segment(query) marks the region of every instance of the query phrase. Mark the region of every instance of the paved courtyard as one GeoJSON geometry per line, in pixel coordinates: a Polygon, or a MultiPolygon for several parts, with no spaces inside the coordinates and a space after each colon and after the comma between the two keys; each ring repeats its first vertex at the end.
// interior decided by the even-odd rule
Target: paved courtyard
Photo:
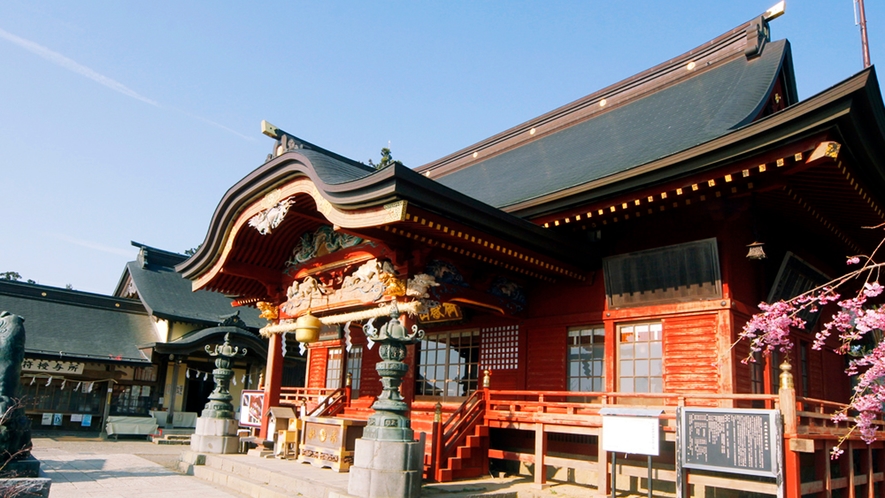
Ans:
{"type": "MultiPolygon", "coordinates": [[[[33,438],[33,455],[41,461],[41,468],[52,481],[50,498],[186,498],[211,496],[215,498],[248,498],[247,496],[192,476],[181,474],[175,470],[182,454],[189,447],[180,445],[157,445],[143,439],[105,440],[96,436],[77,434],[37,434],[33,438]]],[[[582,486],[559,484],[540,491],[531,485],[531,479],[512,476],[504,479],[483,479],[426,485],[421,495],[433,498],[460,498],[484,495],[526,498],[571,498],[588,496],[593,490],[582,486]]],[[[270,459],[262,463],[270,468],[284,467],[284,472],[304,474],[316,479],[316,473],[331,472],[329,477],[341,475],[328,470],[320,470],[309,465],[270,459]]],[[[243,455],[238,458],[250,458],[243,455]]]]}
{"type": "Polygon", "coordinates": [[[50,498],[130,498],[135,497],[178,498],[204,496],[241,498],[245,496],[213,485],[205,481],[173,471],[185,446],[156,445],[144,440],[105,440],[95,437],[54,436],[52,437],[33,437],[34,448],[33,455],[41,461],[41,468],[52,481],[50,498]]]}

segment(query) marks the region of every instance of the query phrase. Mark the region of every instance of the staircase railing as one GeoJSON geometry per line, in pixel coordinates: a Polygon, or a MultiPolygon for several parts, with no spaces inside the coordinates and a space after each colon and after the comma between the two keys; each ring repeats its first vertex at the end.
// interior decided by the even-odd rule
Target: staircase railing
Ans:
{"type": "Polygon", "coordinates": [[[320,401],[314,409],[309,412],[307,416],[314,417],[329,417],[334,416],[343,411],[346,406],[345,388],[341,388],[334,391],[320,401]]]}
{"type": "Polygon", "coordinates": [[[281,394],[280,405],[290,406],[299,413],[301,406],[305,406],[305,410],[309,416],[333,416],[338,414],[349,404],[350,396],[350,387],[336,389],[318,388],[289,388],[283,387],[281,394]]]}
{"type": "Polygon", "coordinates": [[[483,390],[476,390],[445,421],[441,422],[435,418],[433,428],[431,451],[431,468],[427,474],[437,481],[441,481],[441,474],[446,462],[456,454],[458,447],[464,444],[468,436],[472,434],[476,426],[484,420],[485,410],[485,394],[483,390]]]}

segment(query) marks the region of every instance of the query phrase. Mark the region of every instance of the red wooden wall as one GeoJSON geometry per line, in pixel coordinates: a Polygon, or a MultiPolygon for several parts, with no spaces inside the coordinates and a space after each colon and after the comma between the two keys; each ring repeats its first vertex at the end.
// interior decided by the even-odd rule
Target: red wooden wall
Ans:
{"type": "Polygon", "coordinates": [[[718,393],[720,388],[719,369],[719,342],[717,337],[718,319],[716,314],[669,317],[663,320],[663,356],[664,388],[665,392],[691,392],[718,393]]]}

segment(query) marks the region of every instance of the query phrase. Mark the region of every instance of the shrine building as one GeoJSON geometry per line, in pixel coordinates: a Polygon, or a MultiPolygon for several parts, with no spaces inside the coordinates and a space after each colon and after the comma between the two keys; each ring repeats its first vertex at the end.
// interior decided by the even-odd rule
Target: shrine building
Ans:
{"type": "MultiPolygon", "coordinates": [[[[268,321],[262,435],[269,439],[269,407],[305,405],[312,415],[366,420],[382,387],[375,366],[380,356],[363,331],[387,321],[394,306],[407,330],[424,330],[424,338],[408,349],[402,395],[411,405],[412,428],[428,435],[425,479],[442,481],[488,475],[489,467],[532,473],[540,486],[548,479],[578,482],[601,495],[609,493],[612,456],[602,448],[602,409],[659,408],[662,449],[653,459],[655,492],[673,493],[683,484],[701,497],[705,488],[776,494],[776,479],[746,479],[728,474],[677,473],[677,407],[777,409],[783,415],[782,464],[787,495],[885,492],[885,452],[880,441],[868,447],[853,434],[845,441],[846,456],[831,463],[828,453],[850,426],[830,422],[829,414],[847,403],[852,392],[844,358],[830,348],[810,348],[822,321],[810,316],[807,330],[793,330],[794,351],[743,363],[750,349],[735,339],[759,303],[792,297],[844,273],[846,256],[872,252],[883,232],[866,228],[885,222],[885,111],[875,69],[870,67],[806,100],[798,100],[789,41],[770,39],[768,22],[779,14],[770,11],[664,63],[416,169],[396,165],[377,170],[263,122],[263,132],[275,140],[267,159],[226,192],[211,218],[204,241],[195,254],[175,267],[194,287],[236,296],[236,305],[259,307],[268,321]],[[304,385],[283,383],[284,358],[307,357],[304,385]],[[294,344],[297,318],[315,318],[322,325],[315,336],[294,344]]],[[[645,459],[619,456],[617,471],[627,492],[645,493],[645,459]]]]}

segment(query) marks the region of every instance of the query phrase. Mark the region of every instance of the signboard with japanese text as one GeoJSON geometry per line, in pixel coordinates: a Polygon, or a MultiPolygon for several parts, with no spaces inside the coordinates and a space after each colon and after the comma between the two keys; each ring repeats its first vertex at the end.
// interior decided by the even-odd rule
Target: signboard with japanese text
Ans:
{"type": "Polygon", "coordinates": [[[22,362],[22,372],[31,373],[44,373],[52,375],[82,375],[85,367],[85,363],[66,361],[50,360],[29,358],[25,358],[22,362]]]}
{"type": "Polygon", "coordinates": [[[680,446],[678,455],[684,468],[698,469],[777,478],[781,471],[781,447],[782,429],[780,412],[775,410],[693,408],[681,408],[677,420],[677,435],[680,446]]]}
{"type": "Polygon", "coordinates": [[[418,313],[418,321],[423,324],[432,323],[437,323],[464,319],[460,308],[456,304],[450,303],[444,303],[431,308],[424,313],[418,313]]]}

